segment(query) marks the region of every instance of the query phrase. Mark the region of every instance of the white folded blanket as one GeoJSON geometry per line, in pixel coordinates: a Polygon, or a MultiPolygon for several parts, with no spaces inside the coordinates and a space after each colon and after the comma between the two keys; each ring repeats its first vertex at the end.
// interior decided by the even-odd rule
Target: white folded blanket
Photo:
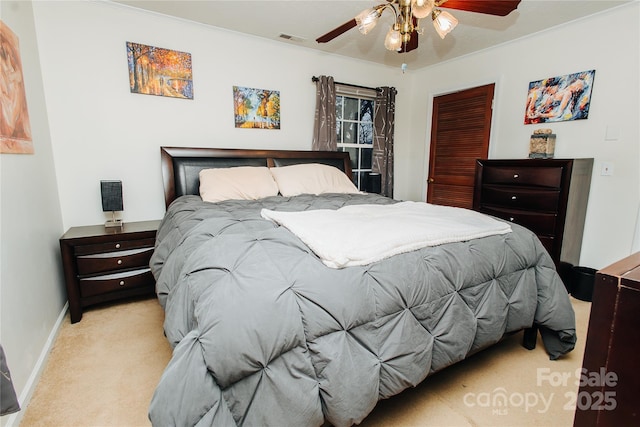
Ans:
{"type": "Polygon", "coordinates": [[[298,237],[329,267],[336,268],[351,266],[366,265],[394,255],[430,246],[462,241],[511,232],[511,226],[480,213],[466,209],[409,201],[386,205],[351,205],[335,210],[325,209],[296,212],[287,212],[262,209],[261,216],[285,227],[298,237]]]}

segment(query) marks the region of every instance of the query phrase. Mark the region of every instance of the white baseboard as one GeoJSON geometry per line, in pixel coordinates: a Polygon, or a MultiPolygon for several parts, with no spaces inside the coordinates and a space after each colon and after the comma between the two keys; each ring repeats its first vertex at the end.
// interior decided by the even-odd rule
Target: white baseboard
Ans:
{"type": "Polygon", "coordinates": [[[2,422],[4,427],[17,427],[21,424],[22,417],[30,401],[45,365],[49,354],[60,329],[68,308],[68,301],[63,307],[47,339],[47,340],[19,398],[21,410],[17,412],[7,416],[6,422],[2,422]]]}

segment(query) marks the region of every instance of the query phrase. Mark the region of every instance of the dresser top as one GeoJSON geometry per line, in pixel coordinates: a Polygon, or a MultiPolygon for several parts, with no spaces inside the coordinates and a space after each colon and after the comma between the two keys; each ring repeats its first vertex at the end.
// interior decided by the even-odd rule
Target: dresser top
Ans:
{"type": "Polygon", "coordinates": [[[491,159],[476,159],[479,163],[510,164],[514,164],[536,166],[553,165],[572,162],[575,163],[588,163],[592,164],[594,160],[593,158],[557,158],[535,159],[527,158],[511,159],[493,158],[491,159]]]}
{"type": "Polygon", "coordinates": [[[604,268],[597,273],[599,274],[618,278],[618,283],[630,287],[637,289],[640,289],[640,252],[637,252],[604,268]]]}
{"type": "Polygon", "coordinates": [[[154,220],[152,221],[130,222],[125,222],[122,227],[106,227],[103,225],[96,225],[73,227],[68,230],[61,238],[61,240],[80,238],[108,236],[144,232],[156,232],[161,220],[154,220]]]}

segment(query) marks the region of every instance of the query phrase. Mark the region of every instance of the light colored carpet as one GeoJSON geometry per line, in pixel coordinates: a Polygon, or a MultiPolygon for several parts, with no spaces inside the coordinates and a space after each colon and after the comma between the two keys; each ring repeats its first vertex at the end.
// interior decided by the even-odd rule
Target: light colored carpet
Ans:
{"type": "Polygon", "coordinates": [[[141,426],[150,425],[147,415],[147,409],[155,387],[171,356],[171,348],[163,334],[162,326],[164,314],[156,298],[98,307],[85,311],[80,322],[71,325],[68,313],[55,341],[42,375],[20,425],[26,427],[34,426],[69,427],[94,426],[141,426]]]}
{"type": "MultiPolygon", "coordinates": [[[[21,426],[149,426],[147,410],[154,389],[171,355],[171,350],[162,332],[163,311],[155,299],[145,299],[95,308],[86,311],[81,322],[71,325],[67,317],[56,339],[41,378],[22,419],[21,426]]],[[[421,427],[496,426],[572,426],[577,388],[576,372],[581,366],[591,303],[572,299],[577,321],[578,344],[575,350],[560,360],[550,361],[539,340],[536,350],[529,351],[520,346],[522,334],[516,334],[460,363],[430,377],[419,386],[381,402],[361,425],[368,427],[391,426],[421,427]]]]}

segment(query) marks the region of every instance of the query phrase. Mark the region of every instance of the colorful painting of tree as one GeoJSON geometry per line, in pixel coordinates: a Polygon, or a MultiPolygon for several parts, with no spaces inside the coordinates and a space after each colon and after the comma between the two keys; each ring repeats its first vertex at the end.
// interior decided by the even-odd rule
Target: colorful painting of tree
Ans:
{"type": "Polygon", "coordinates": [[[233,86],[234,107],[235,119],[235,128],[241,128],[274,129],[280,129],[280,92],[278,91],[233,86]]]}
{"type": "Polygon", "coordinates": [[[189,99],[193,99],[192,65],[191,54],[168,49],[160,48],[131,42],[127,42],[127,53],[129,72],[130,89],[132,93],[146,94],[189,99]]]}

